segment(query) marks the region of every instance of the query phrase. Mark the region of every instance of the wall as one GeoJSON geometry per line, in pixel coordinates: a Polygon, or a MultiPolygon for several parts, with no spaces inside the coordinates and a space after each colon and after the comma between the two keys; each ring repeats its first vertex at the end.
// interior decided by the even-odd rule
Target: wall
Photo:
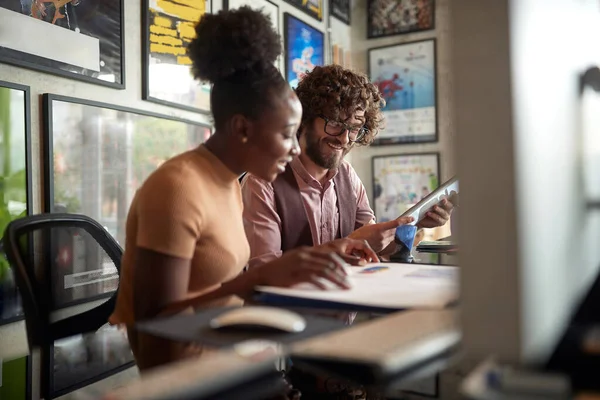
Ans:
{"type": "Polygon", "coordinates": [[[366,73],[368,69],[368,49],[378,47],[432,38],[436,38],[437,54],[437,87],[438,131],[439,141],[435,143],[357,147],[349,155],[349,159],[365,186],[372,204],[372,176],[371,157],[378,155],[429,152],[440,151],[441,180],[449,179],[455,172],[453,146],[455,136],[450,105],[450,96],[452,92],[452,81],[450,65],[450,32],[449,9],[451,0],[436,0],[435,21],[435,30],[376,39],[367,39],[367,0],[357,0],[352,11],[352,25],[351,38],[353,67],[357,70],[366,73]]]}
{"type": "Polygon", "coordinates": [[[578,76],[591,63],[600,61],[597,39],[600,32],[600,4],[595,0],[453,0],[451,13],[455,88],[454,106],[456,119],[458,172],[461,178],[461,291],[465,350],[470,356],[481,357],[491,354],[508,361],[542,361],[555,342],[573,306],[597,269],[600,256],[597,242],[600,237],[600,217],[584,211],[580,180],[578,139],[581,131],[577,87],[578,76]]]}
{"type": "MultiPolygon", "coordinates": [[[[202,122],[209,122],[208,116],[163,106],[142,100],[141,27],[141,0],[125,0],[125,60],[126,90],[117,90],[2,64],[0,64],[0,80],[31,86],[31,113],[33,196],[32,200],[34,212],[40,212],[43,208],[42,200],[43,152],[42,145],[43,139],[41,94],[50,93],[87,99],[175,116],[202,122]]],[[[0,326],[0,358],[11,359],[27,353],[27,345],[23,322],[0,326]]],[[[281,0],[270,0],[279,6],[280,26],[283,31],[283,13],[288,12],[326,33],[329,23],[326,17],[320,22],[281,0]]],[[[222,0],[216,0],[213,6],[214,13],[222,8],[222,0]]],[[[344,25],[338,29],[347,29],[342,34],[348,38],[350,29],[344,25]]],[[[326,62],[330,61],[330,54],[326,47],[326,62]]],[[[326,16],[328,2],[324,0],[325,14],[326,16]]]]}

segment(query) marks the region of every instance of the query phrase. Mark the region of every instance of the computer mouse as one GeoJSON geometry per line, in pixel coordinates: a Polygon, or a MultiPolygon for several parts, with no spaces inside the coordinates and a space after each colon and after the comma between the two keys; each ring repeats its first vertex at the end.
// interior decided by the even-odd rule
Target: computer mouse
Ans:
{"type": "Polygon", "coordinates": [[[306,320],[298,313],[283,309],[273,307],[259,306],[246,306],[224,312],[211,320],[209,324],[212,329],[220,329],[227,328],[245,330],[251,329],[268,330],[273,330],[282,332],[295,333],[302,332],[306,327],[306,320]]]}

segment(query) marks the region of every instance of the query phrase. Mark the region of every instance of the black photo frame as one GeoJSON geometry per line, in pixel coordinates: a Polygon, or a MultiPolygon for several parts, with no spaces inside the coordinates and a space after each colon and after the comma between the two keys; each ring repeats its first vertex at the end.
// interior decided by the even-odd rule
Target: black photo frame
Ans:
{"type": "Polygon", "coordinates": [[[119,373],[135,366],[135,361],[130,349],[124,329],[115,326],[105,326],[97,331],[57,341],[42,351],[42,395],[48,399],[56,398],[119,373]],[[105,332],[111,332],[112,338],[106,339],[105,332]],[[110,354],[106,358],[106,353],[110,354]]]}
{"type": "Polygon", "coordinates": [[[293,6],[299,10],[319,21],[322,21],[324,13],[323,2],[325,0],[283,0],[287,3],[293,6]]]}
{"type": "Polygon", "coordinates": [[[372,39],[411,33],[427,31],[435,29],[435,0],[424,0],[416,2],[409,0],[367,0],[367,38],[372,39]],[[395,14],[394,18],[391,17],[395,14]]]}
{"type": "Polygon", "coordinates": [[[384,145],[426,143],[436,143],[439,139],[437,56],[437,39],[426,39],[372,48],[368,49],[368,74],[370,79],[379,89],[386,102],[386,106],[382,109],[386,122],[386,126],[376,137],[372,145],[384,145]],[[426,66],[423,59],[430,58],[426,66]]]}
{"type": "Polygon", "coordinates": [[[23,7],[19,2],[0,0],[0,20],[14,25],[16,29],[5,26],[5,32],[12,31],[18,36],[0,39],[0,62],[90,83],[120,89],[125,89],[124,0],[107,0],[100,2],[83,0],[75,5],[69,2],[55,9],[53,3],[46,3],[45,15],[36,10],[23,7]],[[78,51],[70,51],[69,46],[74,46],[78,51]],[[29,37],[22,36],[27,29],[29,37]]]}
{"type": "MultiPolygon", "coordinates": [[[[32,211],[31,203],[32,195],[32,185],[31,164],[32,160],[31,149],[31,111],[30,88],[27,86],[16,84],[10,82],[0,81],[0,92],[12,93],[13,91],[22,92],[23,100],[23,117],[22,126],[23,142],[21,143],[23,147],[23,161],[22,166],[24,170],[24,174],[18,172],[11,177],[3,177],[4,184],[8,186],[14,183],[22,183],[23,189],[23,193],[18,197],[23,197],[25,201],[25,205],[24,210],[19,213],[9,212],[9,203],[3,203],[0,207],[6,207],[5,215],[10,214],[11,220],[26,215],[31,215],[32,211]],[[12,182],[7,184],[6,180],[12,182]]],[[[12,282],[0,280],[0,284],[2,291],[0,294],[0,325],[11,323],[24,319],[23,311],[20,305],[20,296],[13,278],[12,282]]],[[[4,274],[12,274],[10,267],[2,252],[0,251],[2,259],[0,262],[0,267],[5,270],[0,272],[0,278],[3,274],[8,279],[9,275],[4,274]]],[[[0,236],[2,236],[5,228],[9,221],[3,221],[3,226],[0,227],[0,236]]],[[[11,202],[12,195],[7,199],[2,192],[3,201],[11,202]]],[[[2,129],[4,131],[9,133],[13,130],[9,128],[8,130],[2,129]]],[[[7,108],[10,113],[10,98],[7,108]]],[[[0,125],[4,122],[0,114],[0,125]]],[[[15,151],[11,151],[11,156],[15,155],[15,151]]],[[[8,142],[14,144],[12,140],[3,142],[8,142]]],[[[2,107],[2,102],[0,102],[0,107],[2,107]]]]}
{"type": "MultiPolygon", "coordinates": [[[[198,122],[120,106],[53,94],[44,94],[44,198],[45,212],[67,212],[85,214],[102,224],[118,242],[125,243],[125,225],[128,209],[136,189],[163,161],[198,145],[206,140],[212,134],[210,126],[198,122]]],[[[108,264],[104,253],[98,251],[98,245],[92,248],[84,235],[65,231],[60,234],[53,235],[53,242],[47,245],[58,255],[54,258],[61,268],[48,268],[52,273],[50,280],[55,309],[62,308],[108,297],[117,289],[118,275],[112,263],[108,264]]]]}
{"type": "Polygon", "coordinates": [[[350,0],[329,0],[329,12],[331,16],[335,18],[348,25],[351,25],[351,7],[350,0]]]}
{"type": "Polygon", "coordinates": [[[284,12],[284,48],[285,78],[295,90],[301,77],[301,73],[294,70],[294,64],[295,60],[300,59],[301,54],[310,47],[312,54],[311,60],[312,68],[303,69],[302,73],[309,71],[316,66],[321,66],[325,64],[325,55],[326,49],[325,34],[319,29],[309,24],[292,14],[284,12]],[[301,37],[306,34],[310,35],[310,40],[301,37]],[[298,46],[298,41],[300,41],[301,47],[298,46]]]}
{"type": "MultiPolygon", "coordinates": [[[[228,10],[245,5],[257,10],[261,10],[265,14],[265,5],[271,8],[271,12],[266,11],[266,13],[270,18],[277,33],[280,34],[283,40],[283,35],[281,23],[279,16],[279,6],[275,3],[269,0],[223,0],[223,9],[228,10]]],[[[281,63],[283,58],[281,55],[274,63],[278,70],[283,71],[281,63]]]]}
{"type": "MultiPolygon", "coordinates": [[[[191,39],[189,33],[200,18],[170,15],[158,10],[151,9],[149,0],[142,0],[142,98],[148,101],[189,111],[205,114],[210,114],[210,84],[195,81],[191,74],[190,67],[191,61],[187,58],[186,47],[191,39]],[[168,74],[168,79],[156,79],[160,74],[168,74]],[[153,43],[161,51],[152,52],[153,43]],[[170,24],[169,27],[159,26],[157,21],[163,24],[170,24]],[[163,83],[159,90],[155,87],[163,83]],[[178,42],[177,46],[168,44],[178,42]]],[[[205,13],[212,13],[212,6],[213,0],[199,0],[205,2],[205,13]]],[[[174,9],[185,10],[194,10],[190,7],[178,6],[174,9]]]]}

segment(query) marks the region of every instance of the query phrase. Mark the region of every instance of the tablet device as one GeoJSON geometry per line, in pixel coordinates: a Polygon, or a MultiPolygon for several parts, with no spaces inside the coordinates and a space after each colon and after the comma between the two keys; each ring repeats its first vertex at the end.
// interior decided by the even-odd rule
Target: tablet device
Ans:
{"type": "Polygon", "coordinates": [[[440,186],[427,196],[405,212],[400,216],[405,217],[409,216],[414,218],[413,225],[424,219],[428,210],[440,202],[443,198],[449,198],[453,195],[458,195],[459,191],[459,186],[458,177],[454,176],[440,186]]]}

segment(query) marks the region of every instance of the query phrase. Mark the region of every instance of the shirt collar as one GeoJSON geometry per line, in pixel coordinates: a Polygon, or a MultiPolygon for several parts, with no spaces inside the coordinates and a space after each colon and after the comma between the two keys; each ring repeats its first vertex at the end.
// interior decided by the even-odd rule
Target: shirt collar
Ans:
{"type": "Polygon", "coordinates": [[[299,157],[295,157],[290,163],[290,166],[292,169],[305,183],[309,185],[321,187],[321,186],[326,187],[330,182],[338,173],[338,168],[334,168],[329,170],[326,176],[325,185],[323,185],[318,181],[307,171],[305,167],[302,163],[299,157]]]}

